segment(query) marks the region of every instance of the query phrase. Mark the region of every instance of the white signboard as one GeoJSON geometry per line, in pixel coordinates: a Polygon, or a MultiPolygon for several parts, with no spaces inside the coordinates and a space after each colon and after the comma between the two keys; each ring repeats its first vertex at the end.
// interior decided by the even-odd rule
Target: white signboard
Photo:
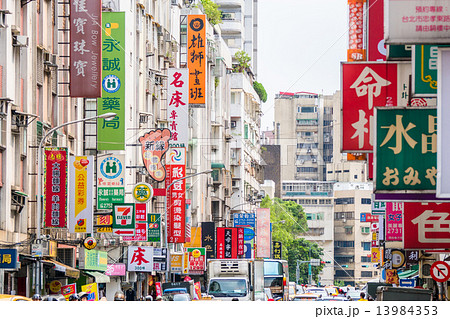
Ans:
{"type": "Polygon", "coordinates": [[[384,2],[387,6],[387,27],[385,37],[385,44],[417,44],[450,43],[450,0],[388,0],[384,2]]]}
{"type": "Polygon", "coordinates": [[[130,271],[149,272],[153,271],[153,247],[147,246],[128,246],[128,253],[127,270],[130,271]]]}
{"type": "Polygon", "coordinates": [[[94,168],[94,156],[70,156],[68,164],[69,174],[69,204],[68,215],[69,233],[93,233],[93,190],[94,168]]]}
{"type": "Polygon", "coordinates": [[[436,197],[441,198],[450,198],[450,168],[448,164],[448,160],[450,157],[450,149],[448,146],[448,142],[450,138],[450,125],[448,125],[450,118],[450,48],[438,48],[438,101],[440,101],[437,106],[437,174],[436,197]]]}
{"type": "Polygon", "coordinates": [[[168,84],[167,113],[168,127],[170,130],[172,135],[169,143],[171,147],[187,147],[189,138],[188,134],[189,110],[189,71],[187,68],[181,69],[173,69],[169,68],[168,73],[168,84]]]}

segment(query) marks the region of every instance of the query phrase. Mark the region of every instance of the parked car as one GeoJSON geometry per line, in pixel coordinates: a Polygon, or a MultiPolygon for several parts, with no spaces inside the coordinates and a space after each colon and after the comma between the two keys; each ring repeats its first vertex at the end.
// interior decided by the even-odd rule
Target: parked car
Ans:
{"type": "Polygon", "coordinates": [[[162,296],[162,300],[165,301],[191,301],[191,298],[189,294],[187,293],[178,293],[174,294],[168,293],[170,294],[163,294],[162,296]]]}
{"type": "Polygon", "coordinates": [[[346,296],[348,300],[352,300],[355,301],[360,299],[360,295],[361,291],[357,290],[349,290],[348,292],[347,290],[346,296]]]}
{"type": "Polygon", "coordinates": [[[338,296],[327,296],[325,297],[317,298],[316,301],[350,301],[347,298],[338,296]]]}

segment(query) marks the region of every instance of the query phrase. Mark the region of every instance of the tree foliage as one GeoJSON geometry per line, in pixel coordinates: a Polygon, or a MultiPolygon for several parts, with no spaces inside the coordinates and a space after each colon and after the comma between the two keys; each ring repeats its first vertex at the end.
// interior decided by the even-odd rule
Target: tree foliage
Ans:
{"type": "Polygon", "coordinates": [[[240,50],[236,52],[234,57],[237,63],[233,65],[233,72],[236,73],[244,73],[246,69],[250,67],[250,63],[251,59],[249,55],[243,50],[240,50]]]}
{"type": "Polygon", "coordinates": [[[262,102],[266,102],[267,100],[267,93],[263,85],[260,83],[256,81],[254,81],[253,84],[253,86],[255,90],[260,98],[262,102]]]}
{"type": "MultiPolygon", "coordinates": [[[[306,215],[301,205],[291,201],[284,201],[278,198],[270,199],[267,195],[261,202],[261,208],[270,208],[270,218],[272,225],[272,240],[282,242],[282,253],[283,259],[287,260],[289,265],[289,273],[290,281],[296,281],[296,272],[297,260],[303,261],[307,261],[311,259],[319,259],[323,254],[323,249],[319,247],[317,243],[309,241],[299,236],[308,230],[306,215]]],[[[308,283],[308,263],[303,263],[299,265],[299,283],[308,283]]],[[[311,266],[312,279],[318,283],[318,275],[324,266],[311,266]]]]}
{"type": "Polygon", "coordinates": [[[204,13],[206,14],[208,20],[212,25],[216,25],[222,23],[222,13],[219,9],[219,5],[215,3],[211,0],[201,0],[201,3],[204,9],[204,13]]]}

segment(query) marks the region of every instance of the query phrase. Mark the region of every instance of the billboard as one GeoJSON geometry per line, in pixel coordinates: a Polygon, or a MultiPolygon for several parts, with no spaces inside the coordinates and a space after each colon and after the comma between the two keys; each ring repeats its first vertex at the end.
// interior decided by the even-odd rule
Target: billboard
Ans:
{"type": "Polygon", "coordinates": [[[450,0],[411,0],[407,1],[403,0],[385,0],[387,7],[386,44],[420,44],[447,43],[450,36],[450,0]]]}
{"type": "Polygon", "coordinates": [[[147,246],[129,246],[128,249],[127,270],[130,271],[149,272],[153,271],[153,247],[147,246]]]}
{"type": "Polygon", "coordinates": [[[425,249],[448,248],[450,243],[450,203],[414,202],[405,202],[403,216],[404,231],[403,240],[405,249],[425,249]]]}
{"type": "Polygon", "coordinates": [[[206,49],[207,45],[206,34],[206,15],[188,15],[187,34],[187,65],[189,72],[189,107],[205,107],[206,101],[206,74],[207,70],[206,67],[207,63],[206,58],[207,54],[206,49]]]}
{"type": "Polygon", "coordinates": [[[432,191],[436,190],[436,158],[437,142],[436,127],[437,121],[435,108],[376,108],[376,137],[375,160],[375,181],[376,191],[414,191],[418,192],[426,190],[432,191]]]}
{"type": "Polygon", "coordinates": [[[94,156],[69,156],[69,210],[68,216],[70,233],[93,233],[93,191],[94,169],[94,156]]]}
{"type": "Polygon", "coordinates": [[[256,222],[257,228],[256,235],[257,233],[256,240],[256,258],[270,258],[271,250],[270,225],[270,208],[257,208],[256,211],[256,222]]]}
{"type": "Polygon", "coordinates": [[[342,151],[345,152],[372,152],[373,148],[374,122],[373,115],[375,107],[388,106],[406,106],[408,101],[409,76],[411,72],[410,64],[405,63],[375,62],[360,63],[342,63],[342,151]]]}
{"type": "Polygon", "coordinates": [[[170,143],[170,147],[187,147],[189,139],[189,131],[188,127],[189,117],[189,71],[187,68],[181,69],[177,69],[169,68],[168,73],[168,99],[167,114],[168,126],[172,134],[172,137],[170,143]]]}
{"type": "Polygon", "coordinates": [[[125,59],[125,12],[102,12],[102,71],[101,75],[102,97],[98,99],[97,111],[97,115],[113,112],[117,114],[112,120],[97,119],[97,150],[125,150],[125,70],[126,66],[125,59]]]}
{"type": "Polygon", "coordinates": [[[160,182],[164,181],[166,177],[166,169],[164,165],[163,158],[169,148],[169,142],[171,138],[171,131],[166,128],[162,129],[158,129],[152,130],[145,134],[139,138],[139,142],[141,145],[141,152],[144,165],[146,169],[149,174],[155,181],[160,182]]]}
{"type": "Polygon", "coordinates": [[[67,228],[67,197],[68,167],[67,148],[57,147],[45,148],[44,155],[44,228],[67,228]]]}
{"type": "Polygon", "coordinates": [[[97,209],[101,210],[106,209],[112,209],[113,203],[123,203],[125,199],[125,155],[119,154],[117,155],[110,155],[104,158],[99,156],[97,160],[97,209]]]}
{"type": "Polygon", "coordinates": [[[403,235],[402,237],[403,231],[403,202],[386,202],[386,219],[385,224],[386,222],[385,239],[387,241],[402,241],[403,235]]]}
{"type": "Polygon", "coordinates": [[[101,97],[100,72],[101,59],[102,55],[101,48],[101,1],[72,1],[70,4],[70,96],[74,97],[97,98],[101,97]]]}

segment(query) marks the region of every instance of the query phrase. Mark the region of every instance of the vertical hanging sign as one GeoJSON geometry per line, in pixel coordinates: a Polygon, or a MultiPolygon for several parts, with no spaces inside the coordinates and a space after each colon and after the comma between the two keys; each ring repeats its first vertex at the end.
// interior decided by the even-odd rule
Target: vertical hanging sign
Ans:
{"type": "Polygon", "coordinates": [[[117,114],[112,120],[98,119],[97,124],[97,150],[125,150],[125,49],[125,12],[102,12],[102,24],[103,28],[102,35],[102,74],[101,78],[102,92],[102,96],[98,101],[97,115],[113,112],[117,114]]]}
{"type": "Polygon", "coordinates": [[[256,210],[257,235],[256,246],[257,247],[256,256],[258,258],[270,258],[271,251],[270,232],[270,208],[260,208],[256,210]]]}
{"type": "MultiPolygon", "coordinates": [[[[186,184],[184,179],[180,181],[176,182],[171,186],[166,195],[167,197],[167,203],[166,212],[168,217],[167,222],[168,242],[173,243],[184,243],[185,241],[186,219],[185,212],[186,208],[185,201],[186,184]]],[[[168,152],[166,169],[167,168],[166,188],[173,182],[186,176],[186,148],[173,148],[168,152]]]]}
{"type": "Polygon", "coordinates": [[[67,223],[66,209],[67,205],[67,148],[51,147],[45,149],[44,185],[44,228],[67,228],[67,223]]]}
{"type": "Polygon", "coordinates": [[[74,97],[97,98],[101,97],[100,74],[101,52],[101,1],[70,1],[70,96],[74,97]]]}
{"type": "Polygon", "coordinates": [[[194,107],[201,108],[205,107],[206,79],[206,15],[188,15],[187,36],[187,55],[189,75],[189,106],[194,107]]]}
{"type": "Polygon", "coordinates": [[[94,161],[93,156],[69,156],[69,163],[69,233],[93,233],[93,190],[94,168],[93,170],[94,161]]]}
{"type": "Polygon", "coordinates": [[[366,61],[366,52],[364,49],[364,44],[363,40],[364,34],[364,4],[367,0],[348,0],[349,8],[349,48],[347,52],[347,61],[351,62],[356,61],[366,61]]]}
{"type": "Polygon", "coordinates": [[[171,147],[187,147],[188,143],[188,108],[189,104],[188,100],[189,96],[189,70],[185,68],[186,69],[168,69],[168,98],[167,115],[168,125],[172,135],[171,141],[169,143],[171,147]]]}

